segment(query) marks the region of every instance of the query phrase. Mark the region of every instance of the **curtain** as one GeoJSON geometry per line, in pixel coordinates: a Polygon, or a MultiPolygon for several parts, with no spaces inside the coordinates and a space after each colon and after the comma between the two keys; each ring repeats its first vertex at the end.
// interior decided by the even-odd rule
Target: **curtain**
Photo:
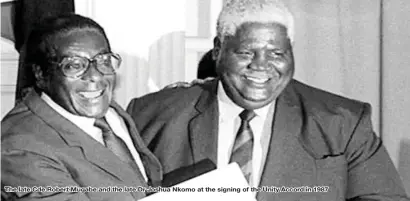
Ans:
{"type": "Polygon", "coordinates": [[[410,78],[409,80],[410,72],[410,24],[409,20],[410,14],[410,5],[408,0],[383,0],[383,12],[381,37],[382,51],[381,63],[380,64],[382,71],[381,75],[382,79],[381,89],[382,93],[381,99],[382,107],[382,129],[383,139],[392,157],[396,159],[396,163],[402,178],[408,195],[410,195],[410,78]]]}

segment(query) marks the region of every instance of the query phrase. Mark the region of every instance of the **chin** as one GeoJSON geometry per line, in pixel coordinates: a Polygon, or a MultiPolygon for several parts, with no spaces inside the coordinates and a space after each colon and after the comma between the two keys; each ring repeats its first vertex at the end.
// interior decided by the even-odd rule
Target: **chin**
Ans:
{"type": "Polygon", "coordinates": [[[252,109],[252,110],[261,108],[271,103],[273,101],[269,100],[265,100],[257,101],[251,100],[253,101],[249,100],[244,100],[242,106],[240,107],[243,107],[245,109],[252,109]]]}
{"type": "Polygon", "coordinates": [[[268,97],[264,98],[258,97],[248,97],[237,94],[237,95],[231,98],[234,103],[241,107],[245,109],[250,109],[252,110],[261,108],[269,104],[275,100],[275,98],[273,97],[268,97]]]}
{"type": "Polygon", "coordinates": [[[101,118],[105,116],[106,112],[95,112],[93,113],[92,113],[89,115],[95,118],[101,118]]]}
{"type": "Polygon", "coordinates": [[[108,109],[102,109],[102,107],[96,107],[94,108],[84,108],[77,110],[80,115],[83,116],[91,118],[100,118],[104,117],[108,109]]]}
{"type": "Polygon", "coordinates": [[[108,97],[101,97],[98,102],[92,103],[85,101],[81,99],[77,99],[77,101],[74,101],[74,108],[77,113],[81,116],[84,116],[90,118],[100,118],[104,117],[109,107],[108,97]]]}
{"type": "Polygon", "coordinates": [[[85,112],[81,115],[89,118],[100,118],[104,117],[105,114],[101,113],[93,113],[89,112],[85,112]]]}

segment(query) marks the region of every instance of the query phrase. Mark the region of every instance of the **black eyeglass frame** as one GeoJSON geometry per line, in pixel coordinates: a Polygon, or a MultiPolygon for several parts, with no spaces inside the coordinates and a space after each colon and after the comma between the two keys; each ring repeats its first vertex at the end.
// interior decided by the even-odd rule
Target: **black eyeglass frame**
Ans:
{"type": "MultiPolygon", "coordinates": [[[[65,76],[71,78],[79,78],[85,74],[89,69],[91,65],[91,64],[95,63],[96,68],[98,72],[102,73],[104,75],[112,75],[116,73],[120,66],[122,61],[122,59],[119,54],[111,52],[107,53],[103,53],[95,55],[94,57],[90,59],[85,57],[79,56],[71,56],[63,57],[60,62],[50,61],[52,63],[57,64],[61,73],[65,76]],[[77,61],[85,61],[84,65],[85,67],[77,72],[78,73],[68,73],[64,70],[64,66],[70,65],[74,59],[77,59],[77,61]],[[98,63],[98,59],[104,56],[109,56],[110,60],[110,62],[112,58],[116,59],[117,63],[114,67],[111,62],[112,71],[108,72],[101,69],[103,65],[98,63]]],[[[102,60],[105,61],[107,60],[102,60]]]]}

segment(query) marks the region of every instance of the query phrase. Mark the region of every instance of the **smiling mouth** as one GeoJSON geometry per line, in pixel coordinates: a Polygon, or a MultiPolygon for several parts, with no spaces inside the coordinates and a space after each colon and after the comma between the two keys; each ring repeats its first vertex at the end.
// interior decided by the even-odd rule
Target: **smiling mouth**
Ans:
{"type": "Polygon", "coordinates": [[[265,78],[250,76],[245,76],[244,75],[245,79],[257,84],[264,84],[268,82],[271,78],[265,78]]]}
{"type": "Polygon", "coordinates": [[[87,91],[79,92],[80,96],[84,98],[91,99],[97,98],[101,96],[102,96],[102,95],[104,91],[105,90],[100,90],[96,91],[87,91]]]}

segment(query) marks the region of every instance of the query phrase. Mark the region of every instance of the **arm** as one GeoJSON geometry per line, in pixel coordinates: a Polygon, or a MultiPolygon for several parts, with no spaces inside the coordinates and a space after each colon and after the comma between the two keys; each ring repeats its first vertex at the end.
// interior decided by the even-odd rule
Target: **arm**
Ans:
{"type": "Polygon", "coordinates": [[[380,139],[375,134],[371,124],[370,105],[365,104],[358,122],[356,125],[346,150],[346,156],[348,163],[348,175],[347,198],[352,201],[369,200],[409,200],[406,195],[402,182],[387,152],[380,139]]]}
{"type": "Polygon", "coordinates": [[[195,79],[190,82],[191,83],[181,81],[179,82],[172,83],[164,87],[163,89],[167,89],[181,87],[188,88],[194,85],[199,85],[204,84],[208,82],[211,82],[216,78],[212,77],[208,77],[204,79],[195,79]]]}
{"type": "Polygon", "coordinates": [[[46,201],[61,201],[65,200],[80,201],[86,201],[90,200],[86,193],[76,192],[6,192],[5,186],[18,187],[27,187],[40,186],[45,187],[50,186],[54,187],[55,186],[63,187],[70,186],[79,186],[72,178],[65,168],[60,163],[49,157],[37,153],[24,150],[9,149],[7,150],[2,150],[1,162],[2,186],[2,196],[9,198],[6,200],[33,201],[37,200],[46,201]]]}

